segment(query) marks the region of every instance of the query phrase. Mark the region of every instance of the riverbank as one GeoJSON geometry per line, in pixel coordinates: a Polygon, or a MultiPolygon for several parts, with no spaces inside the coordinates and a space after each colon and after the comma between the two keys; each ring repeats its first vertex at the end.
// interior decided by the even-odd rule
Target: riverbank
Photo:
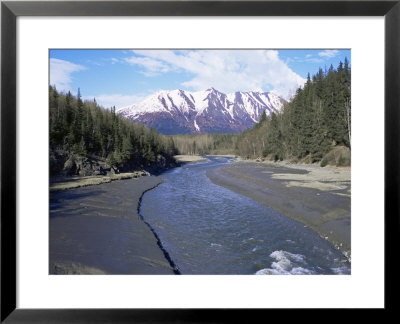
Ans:
{"type": "Polygon", "coordinates": [[[166,258],[157,238],[150,228],[140,217],[138,211],[140,200],[144,192],[153,188],[162,182],[160,178],[153,176],[144,176],[123,181],[114,181],[93,186],[87,186],[69,190],[55,191],[50,192],[49,251],[49,274],[174,274],[174,270],[166,258]]]}
{"type": "Polygon", "coordinates": [[[77,188],[108,183],[112,181],[129,179],[136,178],[149,175],[149,173],[145,171],[135,171],[135,172],[115,174],[104,176],[86,176],[84,177],[80,176],[58,177],[54,177],[50,178],[49,190],[52,192],[77,188]]]}
{"type": "Polygon", "coordinates": [[[218,168],[208,170],[207,175],[212,182],[216,184],[253,199],[268,206],[316,231],[319,235],[331,243],[351,261],[351,224],[350,211],[351,203],[350,199],[351,191],[351,169],[324,168],[314,165],[298,165],[282,163],[243,161],[239,160],[233,164],[218,168]]]}
{"type": "Polygon", "coordinates": [[[345,196],[351,198],[351,167],[342,167],[328,166],[322,167],[317,164],[300,164],[290,163],[286,161],[274,162],[265,161],[261,163],[273,167],[283,167],[291,169],[308,171],[306,173],[298,174],[288,173],[290,174],[278,173],[271,175],[275,179],[286,180],[286,187],[297,187],[312,188],[324,191],[330,192],[334,194],[345,196]]]}

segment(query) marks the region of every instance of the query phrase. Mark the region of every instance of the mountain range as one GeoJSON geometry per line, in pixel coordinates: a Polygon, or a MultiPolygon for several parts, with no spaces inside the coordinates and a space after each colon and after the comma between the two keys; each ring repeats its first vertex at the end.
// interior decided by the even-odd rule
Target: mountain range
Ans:
{"type": "Polygon", "coordinates": [[[273,112],[278,112],[282,107],[285,100],[271,92],[237,92],[225,94],[213,88],[204,91],[190,92],[182,90],[162,91],[157,92],[140,102],[117,110],[118,114],[135,122],[142,123],[149,127],[153,127],[163,134],[189,134],[212,133],[224,133],[241,132],[252,127],[260,118],[264,110],[269,115],[273,112]]]}

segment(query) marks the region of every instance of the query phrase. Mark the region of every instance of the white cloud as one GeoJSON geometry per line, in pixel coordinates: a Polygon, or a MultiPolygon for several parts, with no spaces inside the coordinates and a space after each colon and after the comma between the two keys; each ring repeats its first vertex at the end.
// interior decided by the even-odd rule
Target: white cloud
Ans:
{"type": "Polygon", "coordinates": [[[109,59],[111,60],[111,64],[114,64],[122,62],[119,60],[120,59],[114,58],[109,59]]]}
{"type": "Polygon", "coordinates": [[[161,73],[165,73],[169,71],[170,70],[168,66],[160,61],[147,57],[137,57],[133,56],[135,57],[130,57],[125,59],[126,62],[132,65],[137,65],[142,67],[146,69],[145,70],[145,71],[140,72],[147,76],[155,76],[160,74],[161,73]]]}
{"type": "Polygon", "coordinates": [[[331,58],[336,56],[339,55],[339,51],[337,50],[325,50],[323,51],[318,53],[319,56],[326,58],[331,58]]]}
{"type": "Polygon", "coordinates": [[[315,57],[309,57],[307,58],[306,56],[306,58],[302,60],[298,60],[297,62],[302,63],[302,62],[309,63],[322,63],[325,61],[321,58],[315,57]]]}
{"type": "Polygon", "coordinates": [[[71,91],[70,83],[72,83],[72,79],[71,74],[86,69],[84,66],[72,63],[72,62],[54,58],[50,58],[50,85],[55,85],[58,91],[71,91]]]}
{"type": "Polygon", "coordinates": [[[99,61],[90,60],[86,60],[85,62],[92,65],[99,66],[104,66],[104,63],[98,62],[99,61]]]}
{"type": "Polygon", "coordinates": [[[202,90],[212,87],[226,93],[237,91],[242,91],[271,88],[277,93],[288,99],[288,93],[296,89],[304,84],[305,80],[300,76],[291,70],[285,62],[280,59],[277,51],[271,50],[200,50],[192,51],[188,50],[176,52],[171,50],[138,50],[133,52],[137,55],[126,59],[129,63],[140,65],[146,69],[144,73],[152,74],[169,72],[170,70],[189,72],[192,76],[190,79],[182,83],[182,86],[195,90],[202,90]]]}
{"type": "Polygon", "coordinates": [[[95,97],[97,103],[105,108],[110,108],[114,106],[118,109],[141,101],[145,98],[144,97],[133,95],[110,94],[100,94],[102,95],[94,96],[84,96],[84,100],[88,100],[92,102],[95,97]]]}
{"type": "Polygon", "coordinates": [[[314,57],[313,54],[308,54],[303,57],[298,57],[298,56],[291,58],[287,58],[286,63],[296,62],[297,63],[321,63],[325,62],[324,59],[323,59],[319,57],[314,57]]]}

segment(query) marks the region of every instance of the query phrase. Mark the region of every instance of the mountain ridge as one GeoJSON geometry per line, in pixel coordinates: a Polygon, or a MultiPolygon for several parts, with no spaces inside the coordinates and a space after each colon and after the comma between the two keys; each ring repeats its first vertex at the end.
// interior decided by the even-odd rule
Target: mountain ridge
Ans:
{"type": "Polygon", "coordinates": [[[155,127],[160,133],[167,134],[183,134],[187,133],[192,134],[227,132],[240,132],[252,127],[260,118],[264,110],[268,116],[273,112],[278,112],[282,107],[285,100],[271,92],[259,92],[253,91],[243,92],[239,91],[226,94],[219,91],[212,87],[204,91],[191,92],[178,89],[170,91],[166,90],[159,91],[147,97],[141,102],[121,108],[117,110],[118,114],[133,121],[142,123],[149,127],[155,127]]]}

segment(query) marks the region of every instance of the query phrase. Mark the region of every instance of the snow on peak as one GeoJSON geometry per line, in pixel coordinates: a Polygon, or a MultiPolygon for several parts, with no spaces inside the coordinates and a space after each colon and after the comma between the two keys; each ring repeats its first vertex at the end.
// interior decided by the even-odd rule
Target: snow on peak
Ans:
{"type": "Polygon", "coordinates": [[[214,123],[238,124],[248,123],[253,124],[257,122],[265,110],[268,116],[273,111],[277,112],[282,108],[284,100],[275,94],[268,92],[260,92],[254,91],[242,92],[238,91],[233,93],[225,94],[212,87],[203,91],[191,92],[179,89],[170,91],[166,90],[161,90],[147,97],[141,102],[120,109],[116,112],[123,116],[135,121],[141,121],[146,115],[162,113],[163,117],[170,115],[172,119],[176,120],[181,118],[190,123],[193,132],[199,132],[203,130],[205,122],[209,126],[214,123]]]}

